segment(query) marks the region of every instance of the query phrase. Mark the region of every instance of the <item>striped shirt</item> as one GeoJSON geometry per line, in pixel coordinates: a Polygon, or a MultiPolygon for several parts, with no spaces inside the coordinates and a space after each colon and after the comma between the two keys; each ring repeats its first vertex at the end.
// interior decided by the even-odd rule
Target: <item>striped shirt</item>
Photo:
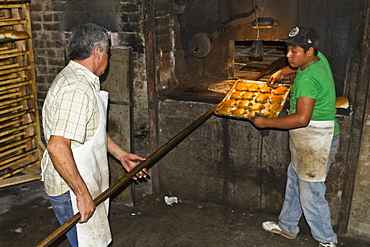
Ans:
{"type": "MultiPolygon", "coordinates": [[[[49,141],[51,135],[62,136],[71,140],[71,149],[80,146],[92,138],[99,125],[99,110],[95,95],[100,89],[100,82],[98,77],[85,67],[71,60],[68,65],[57,75],[52,84],[46,97],[42,111],[43,128],[46,141],[49,141]]],[[[61,178],[59,174],[55,169],[47,153],[46,153],[41,163],[43,171],[44,185],[46,193],[51,196],[58,196],[70,189],[66,182],[61,178]]]]}

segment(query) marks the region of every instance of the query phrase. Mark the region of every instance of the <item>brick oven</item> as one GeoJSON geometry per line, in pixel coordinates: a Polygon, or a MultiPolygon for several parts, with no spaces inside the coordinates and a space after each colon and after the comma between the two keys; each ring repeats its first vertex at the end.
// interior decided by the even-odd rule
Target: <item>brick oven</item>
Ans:
{"type": "MultiPolygon", "coordinates": [[[[130,122],[129,149],[142,156],[148,156],[220,101],[236,79],[254,77],[275,61],[283,61],[286,47],[277,40],[285,36],[295,25],[307,25],[316,29],[322,41],[319,49],[327,56],[331,64],[335,79],[337,95],[348,97],[352,106],[336,116],[341,128],[341,144],[337,160],[330,171],[327,183],[327,196],[332,213],[333,224],[337,226],[339,232],[365,236],[361,226],[370,226],[368,207],[360,206],[369,199],[360,191],[366,190],[361,182],[370,178],[357,171],[357,165],[364,171],[368,170],[366,158],[360,157],[360,150],[366,153],[368,141],[362,139],[363,134],[368,134],[367,125],[369,114],[364,102],[368,102],[368,47],[369,21],[368,2],[357,0],[302,1],[296,0],[229,0],[169,0],[147,1],[134,0],[120,1],[66,1],[58,0],[50,1],[32,0],[31,10],[39,103],[41,107],[51,81],[65,63],[65,36],[76,23],[94,22],[112,31],[115,45],[128,51],[124,60],[114,57],[116,69],[109,70],[108,78],[117,73],[121,66],[127,69],[128,86],[118,90],[127,90],[129,102],[116,104],[129,106],[130,122]],[[251,57],[252,46],[257,37],[262,41],[264,53],[262,57],[251,57]]],[[[145,183],[132,186],[133,203],[149,203],[165,196],[177,196],[180,201],[207,202],[240,207],[251,212],[258,211],[273,213],[279,212],[283,200],[286,177],[286,170],[290,157],[288,145],[288,132],[279,130],[258,130],[249,122],[212,116],[156,164],[151,169],[152,178],[145,183]]],[[[119,120],[109,128],[118,133],[120,124],[119,120]]],[[[260,80],[266,80],[267,75],[260,80]]]]}
{"type": "MultiPolygon", "coordinates": [[[[221,1],[212,1],[198,2],[198,4],[191,4],[178,6],[178,8],[183,10],[177,17],[180,28],[181,43],[185,51],[185,58],[194,57],[200,59],[197,64],[202,66],[197,66],[194,71],[194,75],[228,77],[232,77],[235,75],[233,58],[235,53],[235,48],[238,42],[261,40],[264,45],[269,41],[276,41],[280,38],[285,36],[290,30],[292,26],[296,26],[298,22],[299,3],[295,1],[283,0],[285,1],[231,1],[227,4],[221,1]]],[[[252,42],[248,44],[247,48],[251,46],[252,42]]],[[[260,56],[261,60],[267,56],[260,56]]]]}

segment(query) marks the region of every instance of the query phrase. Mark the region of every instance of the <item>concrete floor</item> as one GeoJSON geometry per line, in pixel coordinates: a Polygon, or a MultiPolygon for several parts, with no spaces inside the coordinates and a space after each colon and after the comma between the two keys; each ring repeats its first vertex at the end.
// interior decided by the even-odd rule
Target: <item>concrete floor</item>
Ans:
{"type": "MultiPolygon", "coordinates": [[[[235,246],[244,246],[249,247],[258,246],[273,247],[302,246],[307,247],[318,246],[317,242],[312,238],[304,221],[300,224],[301,231],[296,240],[289,240],[280,236],[264,231],[261,227],[261,223],[266,220],[275,220],[277,216],[253,212],[243,209],[210,204],[196,204],[188,202],[180,202],[171,206],[166,205],[163,200],[155,199],[151,205],[144,205],[129,207],[117,201],[112,200],[110,219],[113,236],[111,247],[131,247],[138,246],[143,247],[198,246],[226,247],[235,246]]],[[[0,189],[0,247],[21,247],[36,246],[59,226],[45,194],[40,180],[19,185],[12,186],[0,189]]],[[[370,246],[370,242],[345,238],[340,236],[340,246],[351,247],[359,247],[370,246]]],[[[62,237],[50,246],[69,246],[66,239],[62,237]]]]}

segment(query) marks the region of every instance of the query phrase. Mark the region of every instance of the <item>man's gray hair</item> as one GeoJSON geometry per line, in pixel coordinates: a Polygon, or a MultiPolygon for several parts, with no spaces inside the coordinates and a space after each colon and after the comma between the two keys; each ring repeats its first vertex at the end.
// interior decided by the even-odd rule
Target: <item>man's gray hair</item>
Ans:
{"type": "Polygon", "coordinates": [[[95,46],[98,45],[102,53],[109,47],[109,32],[104,28],[95,24],[91,23],[86,23],[88,24],[83,24],[76,27],[73,31],[68,44],[69,48],[69,56],[71,60],[83,60],[89,57],[92,53],[95,46]]]}

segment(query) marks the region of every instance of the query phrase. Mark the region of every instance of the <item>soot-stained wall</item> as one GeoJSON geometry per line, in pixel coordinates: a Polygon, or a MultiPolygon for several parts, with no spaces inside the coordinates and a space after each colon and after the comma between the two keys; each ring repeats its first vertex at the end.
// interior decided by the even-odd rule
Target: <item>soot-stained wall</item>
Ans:
{"type": "MultiPolygon", "coordinates": [[[[231,73],[229,66],[230,57],[224,55],[232,46],[233,39],[227,36],[204,60],[188,55],[183,38],[184,20],[193,15],[194,21],[191,26],[186,26],[188,33],[196,33],[198,26],[197,21],[205,25],[207,20],[217,21],[227,20],[230,14],[239,13],[238,4],[245,1],[213,1],[177,0],[160,0],[152,1],[154,12],[147,11],[148,3],[139,0],[117,1],[71,1],[54,0],[50,1],[32,0],[31,11],[39,103],[41,109],[47,90],[55,76],[65,65],[65,47],[67,37],[65,32],[70,32],[73,25],[85,22],[94,22],[105,27],[118,34],[118,45],[132,47],[133,77],[132,75],[134,117],[133,134],[134,151],[140,155],[147,156],[157,147],[163,144],[213,105],[196,102],[175,101],[153,97],[154,101],[148,101],[148,92],[157,97],[157,90],[168,88],[191,79],[206,75],[212,75],[212,71],[231,73]],[[149,36],[153,34],[155,44],[153,66],[148,69],[146,58],[146,53],[151,44],[149,36]],[[153,28],[143,25],[149,21],[153,28]],[[153,80],[156,87],[147,83],[153,80]],[[148,78],[148,70],[153,77],[148,78]],[[149,117],[149,110],[154,117],[149,117]]],[[[285,183],[285,167],[289,160],[285,131],[258,131],[248,123],[216,118],[214,116],[154,168],[151,182],[136,188],[137,199],[141,199],[150,194],[157,198],[170,193],[191,201],[207,201],[237,205],[255,210],[269,210],[278,211],[278,206],[266,207],[282,200],[285,183]],[[280,154],[273,148],[279,144],[280,154]]],[[[368,3],[361,0],[299,1],[290,0],[291,4],[281,11],[288,16],[292,13],[289,8],[297,9],[297,24],[311,26],[318,30],[322,39],[322,49],[332,66],[336,83],[338,95],[349,97],[351,108],[346,115],[337,117],[341,127],[341,145],[336,164],[332,168],[327,182],[328,198],[333,214],[333,223],[337,223],[343,233],[347,230],[353,187],[355,180],[364,120],[364,116],[368,87],[368,78],[363,76],[369,51],[363,48],[368,40],[366,27],[369,20],[368,3]]],[[[367,210],[361,208],[362,193],[356,193],[355,215],[362,215],[367,210]]],[[[233,29],[236,33],[243,32],[239,29],[233,29]]],[[[240,8],[240,12],[245,12],[245,8],[240,8]]],[[[279,4],[273,0],[270,4],[279,4]]]]}
{"type": "Polygon", "coordinates": [[[146,147],[148,128],[148,117],[145,110],[147,107],[146,76],[144,45],[144,41],[142,29],[142,6],[141,1],[131,0],[133,1],[84,1],[80,0],[68,1],[57,0],[47,1],[36,0],[31,2],[31,12],[37,81],[39,109],[42,109],[43,101],[46,95],[48,89],[54,78],[65,65],[67,61],[66,51],[65,47],[68,40],[68,35],[75,26],[82,23],[91,22],[98,24],[117,34],[118,42],[113,45],[132,47],[132,85],[135,91],[133,98],[135,125],[134,132],[138,140],[135,145],[138,153],[144,156],[148,155],[146,147]]]}

